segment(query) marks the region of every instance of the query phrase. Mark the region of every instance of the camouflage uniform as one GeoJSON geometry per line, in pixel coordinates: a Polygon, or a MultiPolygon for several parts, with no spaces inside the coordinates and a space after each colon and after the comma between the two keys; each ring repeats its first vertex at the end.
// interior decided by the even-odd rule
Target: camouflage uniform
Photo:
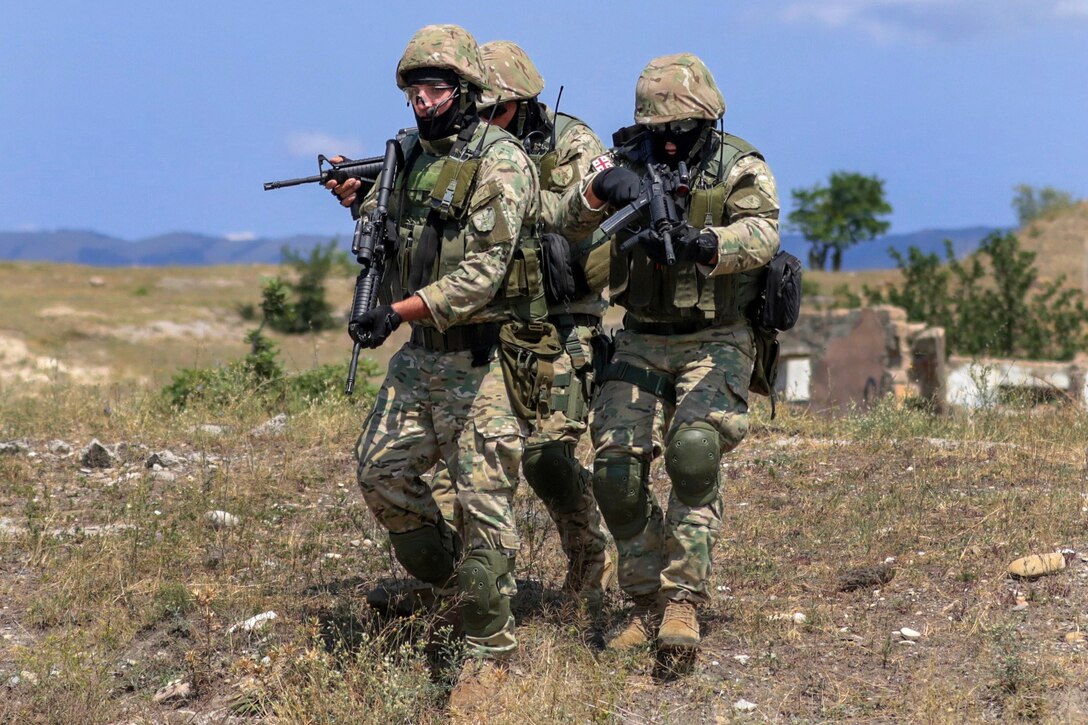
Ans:
{"type": "MultiPolygon", "coordinates": [[[[703,134],[689,157],[692,192],[684,212],[692,225],[717,237],[717,261],[713,267],[682,262],[671,266],[654,263],[639,245],[622,254],[614,245],[610,281],[612,303],[626,307],[625,328],[616,335],[616,351],[593,409],[592,434],[595,448],[594,487],[620,554],[619,582],[625,593],[644,608],[660,601],[706,603],[712,550],[722,525],[719,459],[743,440],[748,428],[748,386],[754,362],[753,333],[744,308],[759,292],[760,271],[778,251],[778,203],[773,175],[757,151],[741,140],[715,130],[711,124],[724,115],[725,105],[710,73],[697,57],[681,54],[652,60],[640,77],[636,91],[636,122],[644,127],[641,138],[650,139],[644,126],[691,119],[703,119],[703,134]],[[648,485],[649,462],[662,455],[672,484],[667,513],[663,513],[648,485]]],[[[567,228],[587,232],[599,224],[608,210],[591,210],[583,195],[594,179],[584,179],[578,193],[567,194],[560,222],[567,228]]],[[[648,157],[619,149],[594,164],[625,166],[642,176],[648,157]]],[[[631,234],[621,230],[620,241],[631,234]]]]}
{"type": "MultiPolygon", "coordinates": [[[[484,123],[471,123],[459,136],[429,142],[410,134],[402,143],[407,160],[390,197],[390,218],[397,220],[399,245],[386,273],[386,295],[398,300],[417,294],[430,311],[430,318],[412,324],[412,339],[394,355],[356,447],[359,483],[369,508],[389,532],[397,557],[411,574],[433,585],[438,594],[463,594],[466,642],[479,655],[496,656],[517,646],[508,602],[516,591],[512,563],[519,546],[512,505],[527,426],[512,410],[495,351],[495,325],[510,320],[519,295],[517,265],[524,264],[518,240],[534,227],[539,208],[536,170],[516,138],[484,123]],[[445,462],[456,485],[457,503],[462,512],[459,536],[447,525],[421,475],[440,460],[445,462]],[[441,242],[434,260],[424,265],[416,254],[429,224],[437,225],[441,242]],[[442,219],[437,213],[452,168],[452,204],[442,219]],[[457,173],[466,157],[465,164],[478,164],[474,173],[457,173]]],[[[486,84],[475,41],[458,26],[427,26],[413,37],[397,70],[398,86],[405,87],[404,73],[416,68],[442,67],[456,69],[465,95],[486,84]]],[[[377,183],[363,202],[364,212],[374,207],[377,183]]]]}
{"type": "MultiPolygon", "coordinates": [[[[574,456],[576,445],[588,428],[589,400],[593,383],[594,340],[601,334],[600,318],[604,308],[602,278],[598,287],[571,301],[549,305],[549,320],[557,327],[566,352],[555,363],[551,414],[536,423],[527,444],[522,466],[530,486],[540,495],[556,525],[569,567],[565,589],[581,593],[594,604],[600,599],[614,577],[614,567],[607,552],[608,541],[600,523],[600,514],[591,491],[591,474],[574,456]]],[[[559,232],[553,221],[562,207],[564,193],[588,174],[590,162],[605,151],[601,142],[588,126],[572,116],[557,115],[535,99],[545,86],[542,77],[524,51],[511,41],[494,41],[480,47],[483,62],[488,71],[490,88],[481,96],[482,118],[488,118],[487,106],[520,100],[519,116],[508,128],[521,139],[540,173],[542,230],[559,232]],[[555,148],[551,149],[551,129],[557,122],[555,148]],[[544,121],[543,128],[530,126],[532,120],[544,121]],[[541,114],[528,120],[526,114],[541,114]]],[[[430,485],[448,520],[456,522],[458,514],[453,486],[448,474],[439,467],[430,485]]]]}

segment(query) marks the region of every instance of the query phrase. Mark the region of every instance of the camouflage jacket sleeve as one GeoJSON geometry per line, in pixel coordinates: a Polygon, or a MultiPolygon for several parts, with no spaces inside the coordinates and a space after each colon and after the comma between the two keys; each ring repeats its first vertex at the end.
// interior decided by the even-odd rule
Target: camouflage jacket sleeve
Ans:
{"type": "Polygon", "coordinates": [[[426,305],[437,328],[443,332],[452,325],[478,322],[478,313],[492,301],[503,282],[523,224],[535,219],[538,212],[538,184],[535,168],[524,150],[514,140],[497,142],[489,147],[482,158],[477,174],[475,190],[469,200],[466,223],[466,255],[455,269],[417,292],[426,305]]]}
{"type": "Polygon", "coordinates": [[[571,127],[557,142],[557,159],[547,188],[541,187],[541,214],[545,230],[550,232],[556,231],[573,240],[584,238],[588,234],[569,235],[556,224],[562,219],[566,193],[573,187],[580,187],[580,183],[590,172],[590,163],[605,152],[602,142],[590,128],[580,123],[571,127]]]}
{"type": "Polygon", "coordinates": [[[607,204],[598,209],[591,209],[585,198],[585,192],[599,172],[592,171],[578,183],[571,186],[560,198],[553,212],[552,225],[555,231],[572,240],[584,239],[594,232],[612,210],[607,204]]]}
{"type": "Polygon", "coordinates": [[[727,180],[726,208],[724,218],[728,220],[728,225],[708,228],[718,239],[718,262],[713,268],[703,267],[709,276],[738,273],[763,266],[771,260],[779,249],[779,205],[774,177],[764,160],[750,155],[738,161],[727,180]]]}

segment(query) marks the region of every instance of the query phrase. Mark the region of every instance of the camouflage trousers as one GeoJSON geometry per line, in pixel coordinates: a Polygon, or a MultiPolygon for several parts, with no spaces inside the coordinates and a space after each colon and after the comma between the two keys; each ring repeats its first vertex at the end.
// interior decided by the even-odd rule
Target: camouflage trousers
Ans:
{"type": "MultiPolygon", "coordinates": [[[[402,533],[437,524],[442,515],[432,492],[420,476],[438,462],[443,460],[455,485],[457,505],[462,514],[458,531],[466,550],[479,549],[497,550],[512,558],[520,547],[512,504],[518,481],[521,453],[529,428],[511,409],[497,356],[482,366],[474,366],[472,352],[436,353],[408,344],[395,353],[356,447],[358,481],[369,509],[389,532],[402,533]]],[[[516,648],[513,619],[503,630],[486,640],[467,637],[468,646],[483,655],[496,655],[516,648]]],[[[511,597],[517,592],[514,577],[510,572],[499,578],[499,593],[511,597]]]]}
{"type": "MultiPolygon", "coordinates": [[[[593,380],[593,338],[599,334],[597,329],[586,326],[563,326],[558,328],[566,351],[554,364],[555,383],[552,389],[552,412],[548,417],[535,421],[527,445],[555,442],[570,443],[573,450],[588,429],[589,401],[593,380]]],[[[577,469],[580,492],[576,503],[562,511],[549,507],[549,514],[556,526],[563,550],[569,562],[568,585],[590,596],[602,595],[613,576],[612,566],[607,556],[608,539],[601,524],[601,515],[591,491],[591,473],[578,462],[577,469]]],[[[430,486],[442,513],[452,528],[459,528],[461,516],[456,489],[451,476],[444,466],[439,465],[432,476],[430,486]]]]}
{"type": "MultiPolygon", "coordinates": [[[[663,336],[620,331],[616,337],[616,353],[612,362],[624,362],[644,370],[666,373],[675,377],[676,401],[675,406],[623,380],[605,381],[593,405],[592,434],[596,456],[626,454],[648,462],[660,456],[680,425],[702,422],[711,425],[718,433],[722,452],[732,450],[744,439],[748,428],[748,386],[754,362],[752,330],[745,324],[712,328],[687,335],[663,336]]],[[[670,600],[687,600],[699,605],[707,602],[712,550],[722,527],[722,495],[719,489],[713,501],[700,507],[683,503],[670,488],[667,514],[663,512],[646,480],[642,482],[648,493],[649,521],[639,534],[627,539],[616,538],[619,560],[619,585],[634,600],[646,602],[660,593],[670,600]]]]}

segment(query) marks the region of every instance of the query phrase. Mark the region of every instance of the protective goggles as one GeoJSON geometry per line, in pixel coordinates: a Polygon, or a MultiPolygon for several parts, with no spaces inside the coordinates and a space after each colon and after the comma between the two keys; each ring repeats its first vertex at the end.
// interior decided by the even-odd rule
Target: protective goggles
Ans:
{"type": "Polygon", "coordinates": [[[702,122],[698,119],[686,119],[684,120],[678,120],[665,123],[655,124],[646,124],[652,133],[663,134],[669,133],[674,134],[683,134],[688,133],[696,129],[702,122]]]}
{"type": "Polygon", "coordinates": [[[416,105],[421,101],[429,106],[439,106],[445,104],[454,97],[458,87],[445,83],[418,83],[404,87],[405,96],[410,104],[416,105]]]}

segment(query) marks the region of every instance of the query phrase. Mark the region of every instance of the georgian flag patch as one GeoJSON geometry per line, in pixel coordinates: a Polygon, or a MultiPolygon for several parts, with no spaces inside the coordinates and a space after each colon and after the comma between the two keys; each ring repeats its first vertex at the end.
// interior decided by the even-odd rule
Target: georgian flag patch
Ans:
{"type": "Polygon", "coordinates": [[[591,163],[591,167],[593,171],[598,172],[615,167],[610,154],[604,154],[594,159],[591,163]]]}

